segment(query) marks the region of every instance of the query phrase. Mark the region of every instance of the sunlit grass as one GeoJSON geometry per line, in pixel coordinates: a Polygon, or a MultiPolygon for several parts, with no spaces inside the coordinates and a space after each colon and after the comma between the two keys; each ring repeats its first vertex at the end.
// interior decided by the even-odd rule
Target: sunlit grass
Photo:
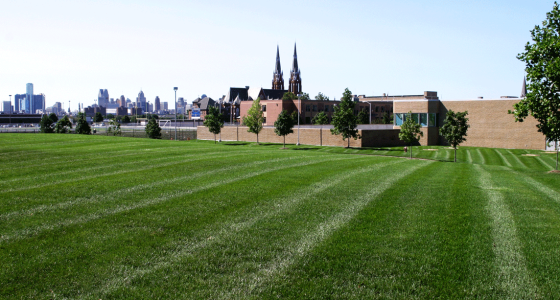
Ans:
{"type": "Polygon", "coordinates": [[[0,157],[0,298],[80,299],[157,298],[179,299],[346,298],[362,299],[379,298],[493,298],[516,299],[560,297],[560,175],[548,173],[555,164],[555,156],[542,151],[459,147],[457,163],[453,163],[453,150],[443,146],[413,147],[413,160],[400,148],[344,148],[289,145],[285,151],[280,144],[260,144],[240,142],[171,141],[99,136],[24,134],[1,134],[0,157]]]}

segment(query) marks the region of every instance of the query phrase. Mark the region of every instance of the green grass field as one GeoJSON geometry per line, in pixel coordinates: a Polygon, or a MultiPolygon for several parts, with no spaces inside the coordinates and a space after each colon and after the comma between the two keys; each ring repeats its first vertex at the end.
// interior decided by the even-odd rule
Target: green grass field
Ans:
{"type": "Polygon", "coordinates": [[[415,161],[396,156],[407,156],[400,148],[358,149],[290,145],[288,150],[280,150],[281,145],[228,142],[216,145],[207,141],[168,141],[116,137],[43,134],[1,134],[0,141],[0,299],[260,299],[264,298],[319,299],[423,298],[560,299],[560,175],[547,172],[554,168],[555,156],[541,151],[462,147],[458,152],[458,163],[451,163],[453,152],[445,147],[414,147],[415,161]]]}

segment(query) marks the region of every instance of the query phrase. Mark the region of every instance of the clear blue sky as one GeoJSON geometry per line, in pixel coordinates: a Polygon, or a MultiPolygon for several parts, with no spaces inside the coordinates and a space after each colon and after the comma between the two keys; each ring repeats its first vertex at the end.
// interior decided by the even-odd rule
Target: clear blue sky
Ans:
{"type": "Polygon", "coordinates": [[[202,93],[216,99],[227,93],[228,87],[255,86],[270,88],[278,44],[286,86],[289,78],[294,42],[297,43],[303,90],[313,96],[320,92],[338,100],[347,86],[354,94],[378,95],[383,94],[421,94],[424,90],[437,91],[441,99],[469,99],[481,96],[492,98],[504,95],[519,96],[525,67],[516,57],[530,38],[530,30],[542,22],[553,6],[553,1],[245,1],[124,1],[120,0],[70,1],[19,1],[3,1],[0,12],[0,100],[8,100],[10,94],[25,93],[26,82],[34,83],[35,93],[45,93],[48,107],[56,101],[78,103],[93,104],[99,89],[108,89],[110,97],[124,96],[134,100],[141,88],[151,103],[157,96],[173,105],[173,86],[179,86],[178,97],[184,97],[190,102],[202,93]]]}

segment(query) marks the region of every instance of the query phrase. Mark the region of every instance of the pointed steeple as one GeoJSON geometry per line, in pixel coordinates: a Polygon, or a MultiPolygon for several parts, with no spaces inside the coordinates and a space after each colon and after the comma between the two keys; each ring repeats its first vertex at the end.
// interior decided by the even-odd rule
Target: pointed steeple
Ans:
{"type": "Polygon", "coordinates": [[[289,91],[297,95],[302,93],[302,88],[300,72],[297,59],[297,51],[296,44],[294,44],[294,53],[293,60],[292,69],[290,73],[289,86],[289,91]]]}
{"type": "Polygon", "coordinates": [[[281,69],[280,59],[279,52],[279,46],[277,46],[277,52],[275,69],[273,73],[272,88],[272,89],[279,90],[284,90],[284,86],[283,73],[281,69]]]}
{"type": "Polygon", "coordinates": [[[523,86],[522,84],[521,98],[526,98],[527,91],[526,90],[526,79],[524,76],[523,86]]]}
{"type": "Polygon", "coordinates": [[[277,44],[277,52],[276,61],[275,70],[275,74],[280,74],[282,72],[281,69],[280,59],[279,52],[279,47],[277,44]]]}
{"type": "Polygon", "coordinates": [[[297,72],[299,71],[297,57],[297,53],[296,44],[294,44],[294,51],[293,60],[292,71],[297,72]]]}

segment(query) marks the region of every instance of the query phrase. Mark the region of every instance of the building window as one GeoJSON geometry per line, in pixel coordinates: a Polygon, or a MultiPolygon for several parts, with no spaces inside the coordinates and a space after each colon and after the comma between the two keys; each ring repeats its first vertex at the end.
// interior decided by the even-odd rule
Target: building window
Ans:
{"type": "Polygon", "coordinates": [[[418,114],[419,116],[420,125],[423,127],[427,127],[428,125],[428,114],[422,113],[423,114],[418,114]]]}
{"type": "Polygon", "coordinates": [[[262,111],[265,112],[266,112],[266,105],[262,105],[262,111]]]}
{"type": "Polygon", "coordinates": [[[375,112],[379,112],[379,108],[377,105],[375,108],[375,112]]]}
{"type": "Polygon", "coordinates": [[[263,117],[263,123],[266,123],[266,117],[263,117]]]}
{"type": "Polygon", "coordinates": [[[317,110],[317,105],[313,105],[313,112],[316,112],[317,110]]]}
{"type": "Polygon", "coordinates": [[[306,111],[309,112],[310,110],[310,105],[306,105],[306,111]]]}
{"type": "Polygon", "coordinates": [[[311,122],[311,121],[310,117],[306,117],[305,120],[305,124],[310,124],[311,122]]]}
{"type": "Polygon", "coordinates": [[[384,107],[382,105],[381,109],[381,112],[384,112],[384,107]]]}
{"type": "Polygon", "coordinates": [[[403,124],[404,120],[404,114],[400,113],[398,114],[393,115],[395,116],[394,121],[395,119],[395,125],[397,126],[401,126],[403,124]]]}

